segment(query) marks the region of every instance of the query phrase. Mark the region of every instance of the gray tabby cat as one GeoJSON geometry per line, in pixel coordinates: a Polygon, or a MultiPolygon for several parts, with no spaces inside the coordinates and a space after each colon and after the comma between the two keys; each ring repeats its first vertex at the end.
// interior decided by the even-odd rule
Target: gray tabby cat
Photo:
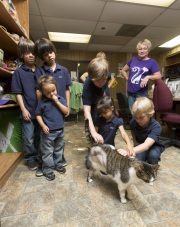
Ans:
{"type": "MultiPolygon", "coordinates": [[[[99,171],[104,174],[111,176],[114,181],[118,184],[120,199],[122,203],[126,203],[127,201],[125,197],[129,186],[136,183],[140,180],[151,183],[149,184],[153,186],[153,182],[155,179],[159,166],[158,164],[154,165],[149,164],[145,162],[139,160],[135,158],[131,158],[127,156],[123,156],[118,153],[114,146],[106,144],[99,144],[95,143],[90,133],[89,128],[89,121],[87,118],[85,121],[85,130],[86,136],[89,146],[89,150],[90,168],[88,172],[87,181],[92,183],[92,176],[95,171],[99,171]]],[[[127,192],[127,197],[131,200],[130,194],[129,196],[127,192]]]]}

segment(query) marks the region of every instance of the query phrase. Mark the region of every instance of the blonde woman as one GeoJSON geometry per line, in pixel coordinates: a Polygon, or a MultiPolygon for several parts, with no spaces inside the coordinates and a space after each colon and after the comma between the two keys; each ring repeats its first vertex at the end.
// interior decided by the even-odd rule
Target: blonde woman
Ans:
{"type": "Polygon", "coordinates": [[[132,108],[132,106],[136,99],[136,98],[141,97],[143,96],[148,97],[148,84],[149,80],[153,80],[160,79],[161,75],[158,64],[154,59],[148,57],[148,55],[151,49],[151,43],[148,39],[144,39],[144,40],[138,42],[137,46],[136,47],[138,56],[133,58],[129,60],[125,66],[123,67],[121,72],[123,76],[128,82],[127,90],[128,94],[128,99],[130,111],[132,108]]]}

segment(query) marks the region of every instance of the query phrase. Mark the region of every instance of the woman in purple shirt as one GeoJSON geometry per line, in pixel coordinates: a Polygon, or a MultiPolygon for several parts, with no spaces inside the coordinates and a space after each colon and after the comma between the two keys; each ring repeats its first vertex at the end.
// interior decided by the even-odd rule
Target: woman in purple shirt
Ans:
{"type": "Polygon", "coordinates": [[[161,72],[160,74],[158,63],[153,59],[148,57],[151,47],[151,43],[148,39],[144,39],[144,40],[138,42],[136,49],[137,49],[138,56],[131,59],[128,62],[122,69],[122,74],[124,78],[128,81],[128,88],[127,86],[128,97],[129,107],[131,111],[132,107],[132,106],[136,99],[136,98],[141,97],[143,96],[148,97],[148,82],[149,80],[153,80],[160,79],[161,77],[161,72]]]}

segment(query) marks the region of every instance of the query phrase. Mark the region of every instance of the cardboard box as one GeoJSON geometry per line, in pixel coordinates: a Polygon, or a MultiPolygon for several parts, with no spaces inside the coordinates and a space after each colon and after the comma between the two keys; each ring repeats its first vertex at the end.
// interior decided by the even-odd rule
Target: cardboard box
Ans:
{"type": "Polygon", "coordinates": [[[2,67],[2,65],[4,57],[4,52],[1,48],[0,51],[0,67],[2,67]]]}

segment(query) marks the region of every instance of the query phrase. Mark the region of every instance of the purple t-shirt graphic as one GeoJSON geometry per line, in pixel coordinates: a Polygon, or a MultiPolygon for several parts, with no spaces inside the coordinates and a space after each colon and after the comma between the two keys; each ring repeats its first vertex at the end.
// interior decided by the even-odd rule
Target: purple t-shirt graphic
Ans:
{"type": "Polygon", "coordinates": [[[131,93],[136,93],[140,90],[148,90],[148,86],[147,86],[143,88],[140,87],[141,80],[145,78],[147,75],[151,75],[157,72],[159,72],[159,68],[158,64],[154,59],[142,60],[136,57],[135,57],[131,59],[130,59],[127,64],[128,65],[130,69],[129,68],[128,86],[127,91],[131,93]]]}

